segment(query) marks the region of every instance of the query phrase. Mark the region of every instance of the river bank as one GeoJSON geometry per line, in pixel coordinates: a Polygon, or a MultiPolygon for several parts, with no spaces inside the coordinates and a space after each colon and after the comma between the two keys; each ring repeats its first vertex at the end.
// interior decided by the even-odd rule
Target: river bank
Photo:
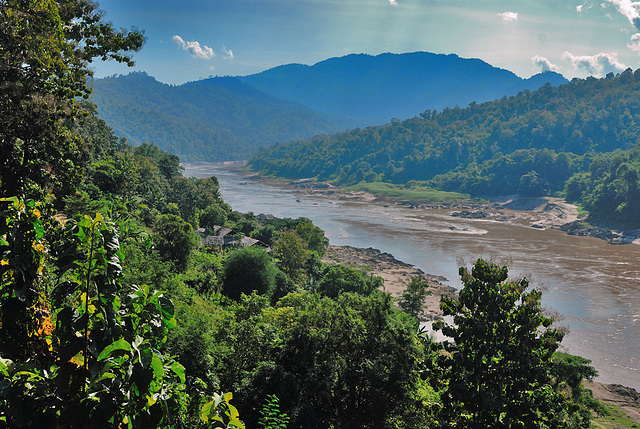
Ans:
{"type": "Polygon", "coordinates": [[[450,210],[449,214],[454,217],[458,217],[524,225],[538,229],[559,229],[571,235],[595,237],[613,244],[640,244],[640,229],[617,231],[609,228],[590,225],[580,215],[577,207],[561,198],[551,197],[526,197],[518,195],[512,195],[493,197],[488,201],[473,199],[454,199],[450,201],[423,202],[378,195],[364,191],[350,191],[338,186],[309,179],[290,181],[266,178],[257,174],[248,176],[253,180],[258,180],[275,185],[289,187],[296,193],[309,196],[326,197],[388,205],[392,204],[414,209],[424,209],[450,210]]]}
{"type": "Polygon", "coordinates": [[[428,320],[435,320],[443,315],[439,305],[441,295],[452,295],[456,293],[456,289],[443,283],[449,280],[443,277],[425,273],[421,270],[411,265],[398,260],[392,255],[373,248],[358,248],[350,246],[340,246],[330,245],[323,259],[323,263],[338,263],[363,270],[371,275],[381,277],[384,281],[384,290],[389,293],[395,298],[399,298],[413,277],[418,277],[428,282],[430,286],[430,293],[425,300],[424,304],[423,319],[428,320]]]}
{"type": "Polygon", "coordinates": [[[416,197],[416,199],[390,196],[363,191],[354,191],[326,182],[319,182],[312,178],[292,180],[262,176],[258,173],[242,170],[246,163],[242,161],[230,161],[222,163],[183,164],[189,169],[216,166],[240,172],[249,180],[256,181],[279,187],[285,187],[302,196],[328,197],[348,201],[358,201],[385,205],[396,205],[412,209],[450,210],[449,214],[454,217],[458,217],[524,225],[538,229],[559,229],[570,235],[599,238],[612,244],[640,244],[640,229],[628,230],[615,230],[607,227],[590,225],[584,218],[580,217],[577,207],[560,198],[548,197],[525,197],[517,195],[500,196],[485,200],[467,198],[439,199],[433,202],[426,202],[416,197]]]}

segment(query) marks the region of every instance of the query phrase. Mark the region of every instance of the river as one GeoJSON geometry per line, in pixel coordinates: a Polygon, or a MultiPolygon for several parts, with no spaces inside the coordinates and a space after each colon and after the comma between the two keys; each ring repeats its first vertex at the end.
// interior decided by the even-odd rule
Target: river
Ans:
{"type": "Polygon", "coordinates": [[[469,265],[479,257],[508,263],[511,275],[527,275],[534,287],[543,290],[543,305],[556,316],[557,324],[569,330],[562,343],[564,351],[590,359],[599,373],[598,382],[620,384],[640,390],[640,245],[611,245],[597,238],[569,236],[558,230],[539,230],[526,225],[451,217],[448,210],[428,210],[302,195],[288,188],[246,179],[244,175],[221,165],[211,164],[200,166],[187,166],[183,175],[199,177],[216,175],[220,183],[222,196],[236,211],[271,214],[280,217],[307,217],[324,230],[331,244],[377,248],[419,268],[427,273],[446,277],[451,286],[461,288],[457,273],[460,260],[469,265]]]}

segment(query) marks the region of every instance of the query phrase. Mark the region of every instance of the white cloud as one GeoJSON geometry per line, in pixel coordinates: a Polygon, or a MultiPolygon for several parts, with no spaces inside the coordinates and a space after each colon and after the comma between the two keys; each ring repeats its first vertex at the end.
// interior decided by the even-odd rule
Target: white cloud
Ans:
{"type": "Polygon", "coordinates": [[[519,13],[507,11],[509,12],[499,13],[498,16],[502,18],[503,21],[507,21],[509,22],[518,20],[518,14],[519,13]]]}
{"type": "Polygon", "coordinates": [[[172,38],[172,42],[179,46],[182,49],[187,52],[192,56],[196,58],[205,59],[209,59],[215,56],[213,49],[207,46],[203,45],[196,41],[185,42],[180,36],[174,35],[172,38]]]}
{"type": "Polygon", "coordinates": [[[582,71],[590,75],[601,77],[611,72],[617,73],[625,70],[627,66],[620,62],[617,58],[616,54],[598,53],[600,54],[589,56],[576,56],[567,51],[563,55],[562,59],[568,59],[576,70],[582,71]]]}
{"type": "Polygon", "coordinates": [[[607,0],[607,2],[612,4],[616,6],[619,12],[626,17],[629,21],[636,29],[640,30],[640,1],[622,0],[607,0]]]}
{"type": "Polygon", "coordinates": [[[398,6],[397,0],[389,0],[390,5],[394,6],[398,6]]]}
{"type": "Polygon", "coordinates": [[[633,51],[640,53],[640,33],[637,33],[633,35],[632,34],[631,39],[632,43],[628,44],[627,43],[627,47],[633,51]]]}
{"type": "Polygon", "coordinates": [[[579,13],[581,13],[583,11],[584,5],[579,5],[576,7],[576,11],[579,13]]]}
{"type": "Polygon", "coordinates": [[[537,56],[532,57],[532,62],[535,66],[540,68],[541,72],[546,72],[550,71],[557,72],[558,70],[558,66],[554,64],[553,64],[546,58],[539,55],[535,55],[537,56]]]}
{"type": "Polygon", "coordinates": [[[225,54],[223,57],[223,59],[228,60],[232,60],[234,57],[233,51],[231,49],[227,49],[224,45],[222,48],[222,49],[225,54]]]}

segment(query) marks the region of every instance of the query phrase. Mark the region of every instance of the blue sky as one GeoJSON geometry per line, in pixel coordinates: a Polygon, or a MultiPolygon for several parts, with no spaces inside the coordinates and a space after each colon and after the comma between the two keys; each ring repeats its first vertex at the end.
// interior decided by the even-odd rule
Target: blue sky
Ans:
{"type": "Polygon", "coordinates": [[[92,64],[96,77],[141,70],[163,82],[177,84],[217,75],[248,75],[287,63],[313,64],[328,58],[355,53],[377,54],[422,51],[447,54],[453,53],[465,58],[479,58],[494,66],[507,69],[525,78],[544,70],[555,70],[567,77],[603,76],[607,73],[640,68],[640,1],[622,0],[578,1],[564,0],[197,0],[102,0],[99,7],[106,12],[105,18],[117,27],[136,27],[145,31],[147,43],[135,56],[136,66],[131,69],[112,62],[92,64]]]}

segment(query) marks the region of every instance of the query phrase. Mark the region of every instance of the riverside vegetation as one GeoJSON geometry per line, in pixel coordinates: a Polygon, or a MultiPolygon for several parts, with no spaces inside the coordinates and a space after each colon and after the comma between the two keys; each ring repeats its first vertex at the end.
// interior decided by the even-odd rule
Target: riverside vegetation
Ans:
{"type": "Polygon", "coordinates": [[[1,2],[2,78],[0,143],[3,157],[0,174],[0,426],[14,428],[197,428],[260,428],[589,427],[592,411],[603,411],[580,382],[597,374],[585,359],[557,353],[563,334],[542,311],[539,292],[529,288],[526,279],[509,279],[507,268],[481,259],[460,271],[464,285],[459,297],[442,299],[442,309],[456,324],[440,323],[435,327],[454,341],[436,342],[416,328],[416,297],[423,297],[426,285],[414,282],[397,309],[391,296],[379,290],[381,280],[349,267],[319,262],[327,244],[323,231],[306,219],[272,219],[237,213],[221,199],[216,179],[183,178],[178,158],[149,143],[134,147],[116,136],[81,98],[89,93],[84,84],[91,59],[111,57],[128,63],[145,39],[138,31],[116,31],[105,21],[93,2],[82,0],[5,1],[1,2]],[[193,228],[211,229],[221,224],[271,245],[271,254],[257,247],[217,251],[202,246],[193,228]]]}

